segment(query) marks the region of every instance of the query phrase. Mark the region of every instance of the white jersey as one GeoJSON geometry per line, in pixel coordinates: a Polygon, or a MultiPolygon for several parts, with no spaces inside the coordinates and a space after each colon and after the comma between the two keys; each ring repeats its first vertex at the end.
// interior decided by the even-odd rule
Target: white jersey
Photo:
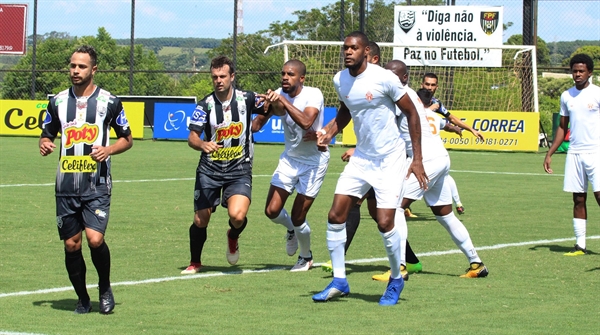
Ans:
{"type": "Polygon", "coordinates": [[[334,86],[339,98],[349,109],[354,125],[357,142],[356,151],[360,152],[365,156],[372,159],[380,159],[404,145],[395,122],[396,118],[395,102],[399,100],[405,93],[405,91],[396,75],[389,71],[376,65],[368,64],[364,72],[355,77],[350,74],[348,69],[338,72],[333,79],[334,86]]]}
{"type": "Polygon", "coordinates": [[[586,153],[600,151],[600,87],[590,83],[587,87],[582,90],[573,87],[562,93],[560,101],[561,108],[560,113],[561,116],[566,116],[570,118],[570,140],[568,153],[586,153]]]}
{"type": "MultiPolygon", "coordinates": [[[[443,144],[441,137],[433,135],[432,130],[427,118],[425,109],[416,92],[412,89],[408,87],[404,88],[415,106],[419,117],[421,128],[421,142],[423,162],[442,156],[449,155],[443,144]]],[[[411,157],[413,156],[412,147],[412,143],[409,132],[407,117],[401,112],[397,120],[401,135],[406,144],[406,149],[407,155],[411,157]]]]}
{"type": "Polygon", "coordinates": [[[425,108],[425,114],[427,118],[427,120],[429,124],[429,128],[433,136],[440,137],[441,137],[441,132],[444,128],[449,122],[446,118],[442,118],[437,112],[435,112],[428,108],[425,108]]]}
{"type": "MultiPolygon", "coordinates": [[[[329,151],[324,152],[320,151],[313,141],[304,141],[303,138],[306,132],[287,113],[281,117],[284,130],[285,146],[285,151],[290,158],[298,160],[307,165],[317,166],[328,162],[330,155],[329,151]]],[[[310,129],[310,130],[317,131],[323,127],[324,113],[324,100],[322,92],[317,88],[304,86],[299,94],[295,97],[291,97],[280,88],[275,91],[286,99],[302,112],[308,107],[314,107],[319,111],[317,116],[310,129]]]]}

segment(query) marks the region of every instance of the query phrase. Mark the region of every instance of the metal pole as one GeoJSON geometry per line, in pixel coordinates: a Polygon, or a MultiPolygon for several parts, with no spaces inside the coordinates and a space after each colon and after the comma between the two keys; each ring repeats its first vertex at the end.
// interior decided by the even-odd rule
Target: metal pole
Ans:
{"type": "Polygon", "coordinates": [[[131,0],[131,27],[130,34],[131,32],[130,41],[130,54],[129,77],[129,94],[133,96],[133,84],[134,80],[133,76],[134,72],[134,47],[135,49],[134,40],[135,15],[135,0],[131,0]]]}
{"type": "Polygon", "coordinates": [[[346,1],[342,0],[340,2],[340,41],[343,41],[345,37],[345,2],[346,1]]]}
{"type": "MultiPolygon", "coordinates": [[[[535,9],[534,8],[534,0],[523,0],[523,45],[535,45],[535,39],[533,26],[535,9]]],[[[522,98],[522,111],[532,111],[534,107],[530,98],[529,97],[533,96],[533,88],[530,83],[532,76],[532,69],[525,66],[521,70],[521,76],[522,80],[521,84],[522,88],[521,92],[522,98]]],[[[524,55],[525,60],[531,60],[532,54],[528,53],[524,55]]]]}
{"type": "Polygon", "coordinates": [[[359,3],[359,17],[360,31],[364,33],[366,33],[365,30],[365,0],[360,0],[359,3]]]}
{"type": "Polygon", "coordinates": [[[32,66],[31,87],[31,99],[35,101],[36,87],[36,74],[37,52],[37,0],[34,0],[34,4],[33,33],[33,40],[32,44],[33,48],[32,53],[32,66]]]}
{"type": "Polygon", "coordinates": [[[234,68],[238,69],[237,68],[237,25],[238,9],[238,2],[237,0],[233,0],[234,2],[234,8],[233,29],[233,60],[234,68]]]}

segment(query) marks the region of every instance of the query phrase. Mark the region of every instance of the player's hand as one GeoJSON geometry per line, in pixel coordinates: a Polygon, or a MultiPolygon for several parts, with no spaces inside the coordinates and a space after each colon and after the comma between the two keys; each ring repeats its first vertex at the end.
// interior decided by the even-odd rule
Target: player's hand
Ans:
{"type": "Polygon", "coordinates": [[[203,142],[203,144],[201,147],[202,151],[207,154],[210,154],[215,152],[221,148],[223,148],[223,145],[219,145],[215,142],[213,141],[209,141],[211,142],[203,142]]]}
{"type": "Polygon", "coordinates": [[[551,156],[547,155],[546,155],[543,163],[544,169],[548,174],[552,174],[553,172],[552,168],[551,167],[551,160],[552,162],[551,156]]]}
{"type": "Polygon", "coordinates": [[[419,161],[413,160],[410,165],[406,176],[406,179],[408,179],[411,173],[414,174],[418,181],[420,185],[420,189],[427,190],[428,186],[427,186],[429,181],[428,177],[425,172],[424,168],[422,164],[422,161],[419,161]]]}
{"type": "Polygon", "coordinates": [[[320,130],[316,132],[317,140],[316,138],[317,144],[317,145],[322,152],[322,148],[327,148],[332,139],[331,134],[326,132],[324,128],[320,130]]]}
{"type": "Polygon", "coordinates": [[[53,153],[54,149],[56,146],[55,144],[49,141],[45,141],[40,144],[40,153],[42,156],[46,156],[52,153],[53,153]]]}
{"type": "Polygon", "coordinates": [[[98,162],[102,162],[106,160],[110,155],[111,153],[109,148],[107,147],[102,146],[98,145],[93,145],[92,148],[92,153],[90,153],[90,157],[95,161],[98,162]]]}
{"type": "Polygon", "coordinates": [[[439,109],[440,105],[439,103],[435,103],[429,106],[429,108],[430,110],[435,111],[439,109]]]}
{"type": "Polygon", "coordinates": [[[473,135],[482,140],[484,140],[484,136],[478,131],[474,129],[471,131],[473,135]]]}
{"type": "Polygon", "coordinates": [[[341,158],[344,162],[348,162],[351,156],[354,154],[355,148],[350,148],[342,154],[341,158]]]}
{"type": "Polygon", "coordinates": [[[303,140],[306,141],[317,141],[317,132],[311,129],[310,129],[306,131],[306,132],[303,136],[303,140]]]}

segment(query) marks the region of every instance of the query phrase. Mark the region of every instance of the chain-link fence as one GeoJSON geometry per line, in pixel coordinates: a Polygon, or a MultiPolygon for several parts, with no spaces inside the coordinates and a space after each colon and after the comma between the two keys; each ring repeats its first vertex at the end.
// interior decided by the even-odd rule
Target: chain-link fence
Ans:
{"type": "MultiPolygon", "coordinates": [[[[192,1],[187,0],[70,1],[64,9],[64,16],[47,15],[45,8],[62,6],[66,2],[38,0],[37,19],[30,15],[30,20],[35,20],[38,32],[36,40],[29,38],[27,54],[23,56],[0,55],[0,97],[4,99],[44,99],[48,95],[70,86],[66,67],[71,53],[79,44],[90,43],[99,50],[99,72],[96,77],[97,84],[119,95],[132,95],[203,96],[212,90],[208,68],[212,56],[223,54],[235,59],[238,85],[246,89],[261,91],[279,86],[279,75],[283,59],[282,50],[275,49],[267,54],[263,53],[267,46],[285,40],[306,40],[339,41],[346,33],[363,28],[371,40],[379,42],[393,42],[394,5],[423,5],[490,6],[497,5],[497,1],[425,0],[399,1],[370,0],[320,1],[239,0],[221,1],[200,0],[192,1]],[[81,22],[86,17],[78,17],[76,7],[97,6],[94,14],[104,25],[88,36],[75,37],[74,33],[61,30],[81,31],[61,21],[81,22]],[[173,24],[179,28],[179,36],[185,35],[192,38],[170,38],[164,35],[173,24]],[[130,16],[124,22],[122,12],[128,11],[130,16]],[[130,36],[135,36],[135,48],[130,43],[130,36]],[[70,5],[73,9],[73,17],[69,16],[70,5]],[[115,15],[117,9],[122,15],[115,15]]],[[[542,0],[505,0],[503,13],[504,43],[523,44],[524,2],[537,4],[536,21],[538,65],[539,73],[546,72],[567,73],[566,63],[573,52],[581,47],[600,44],[600,1],[542,0]],[[575,31],[574,35],[563,34],[565,30],[575,31]]],[[[28,4],[30,14],[36,9],[33,1],[21,1],[28,4]]]]}

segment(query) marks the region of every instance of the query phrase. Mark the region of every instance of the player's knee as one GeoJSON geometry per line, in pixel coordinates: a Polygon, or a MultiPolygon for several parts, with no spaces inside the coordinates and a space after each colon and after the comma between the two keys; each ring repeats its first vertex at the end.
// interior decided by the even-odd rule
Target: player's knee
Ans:
{"type": "Polygon", "coordinates": [[[103,244],[104,240],[103,235],[101,234],[99,234],[95,236],[88,237],[88,246],[91,248],[97,248],[101,246],[103,244]]]}
{"type": "Polygon", "coordinates": [[[334,224],[341,224],[345,222],[347,218],[347,215],[344,214],[334,210],[335,209],[331,209],[328,215],[328,222],[334,224]]]}
{"type": "Polygon", "coordinates": [[[274,208],[273,206],[266,206],[264,212],[267,217],[272,220],[278,217],[281,211],[281,209],[274,208]]]}

